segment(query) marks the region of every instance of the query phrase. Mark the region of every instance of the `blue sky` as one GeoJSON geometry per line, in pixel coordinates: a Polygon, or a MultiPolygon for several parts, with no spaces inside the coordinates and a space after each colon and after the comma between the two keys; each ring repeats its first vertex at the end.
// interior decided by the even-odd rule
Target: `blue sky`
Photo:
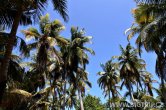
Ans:
{"type": "MultiPolygon", "coordinates": [[[[124,46],[127,45],[126,35],[124,35],[124,31],[128,28],[130,27],[133,22],[133,18],[131,13],[131,9],[136,7],[135,2],[132,0],[68,0],[68,7],[69,15],[70,19],[68,23],[64,23],[66,27],[66,31],[62,34],[65,36],[70,36],[70,27],[73,26],[78,26],[81,28],[85,28],[86,32],[86,36],[87,35],[93,36],[93,44],[88,46],[95,50],[96,54],[95,56],[91,56],[90,59],[90,63],[88,66],[87,70],[89,73],[89,78],[92,83],[92,89],[90,89],[90,94],[103,98],[102,92],[100,88],[98,86],[97,81],[98,77],[96,73],[100,71],[101,70],[100,65],[100,63],[104,63],[112,57],[112,56],[120,54],[119,47],[120,44],[124,46]]],[[[147,70],[152,73],[154,73],[155,61],[155,55],[153,54],[146,54],[146,51],[141,57],[147,61],[147,70]]],[[[52,19],[60,18],[61,19],[50,7],[48,10],[52,19]]],[[[134,40],[133,38],[132,43],[134,45],[135,45],[134,40]]]]}
{"type": "MultiPolygon", "coordinates": [[[[126,35],[124,35],[124,31],[128,28],[130,27],[133,22],[133,18],[131,13],[131,9],[136,7],[134,1],[132,0],[68,0],[68,6],[69,18],[70,16],[69,22],[63,24],[66,26],[66,30],[62,33],[63,36],[70,37],[70,27],[73,26],[77,26],[81,28],[85,28],[86,32],[86,36],[87,35],[93,36],[93,44],[88,46],[92,48],[96,53],[96,55],[90,57],[90,63],[87,68],[87,70],[89,73],[89,78],[92,83],[92,89],[90,89],[90,94],[100,97],[103,99],[102,90],[98,87],[97,80],[98,79],[97,72],[101,71],[100,64],[100,63],[104,63],[112,57],[112,56],[121,54],[120,53],[119,48],[120,43],[123,46],[127,45],[128,41],[127,43],[126,35]]],[[[155,70],[155,57],[154,53],[148,53],[148,55],[145,51],[142,56],[143,59],[146,60],[147,64],[147,70],[152,73],[154,74],[155,73],[154,68],[155,70]]],[[[52,5],[51,7],[50,3],[47,9],[47,13],[49,13],[52,20],[57,19],[61,19],[59,20],[63,21],[61,17],[54,11],[53,10],[52,5]]],[[[134,40],[134,38],[131,43],[135,46],[134,40]]]]}

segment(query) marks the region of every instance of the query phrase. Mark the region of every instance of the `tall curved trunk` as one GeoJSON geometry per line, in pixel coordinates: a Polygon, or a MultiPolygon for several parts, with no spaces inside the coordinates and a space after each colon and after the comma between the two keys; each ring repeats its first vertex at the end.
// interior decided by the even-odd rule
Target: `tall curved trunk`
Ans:
{"type": "Polygon", "coordinates": [[[64,89],[63,92],[64,98],[63,99],[62,110],[65,110],[66,100],[66,94],[67,84],[65,79],[64,89]]]}
{"type": "Polygon", "coordinates": [[[130,85],[132,84],[128,83],[129,92],[131,99],[132,102],[134,102],[134,97],[132,91],[132,89],[130,85]]]}
{"type": "Polygon", "coordinates": [[[164,82],[165,78],[164,80],[165,68],[165,60],[166,60],[164,56],[159,54],[156,55],[158,56],[160,60],[158,61],[160,61],[159,64],[160,68],[159,69],[161,77],[161,89],[162,87],[161,91],[164,97],[164,103],[166,106],[166,95],[165,82],[164,84],[165,80],[164,82]]]}
{"type": "Polygon", "coordinates": [[[108,103],[109,106],[109,110],[111,110],[111,106],[110,101],[111,98],[110,93],[110,89],[109,91],[109,95],[108,93],[109,97],[109,102],[108,100],[109,104],[108,103]]]}
{"type": "Polygon", "coordinates": [[[18,29],[19,23],[22,15],[22,11],[20,9],[16,14],[15,18],[13,22],[11,31],[9,37],[9,38],[7,42],[6,50],[4,58],[2,62],[2,64],[0,70],[0,103],[3,96],[4,91],[5,91],[7,80],[7,74],[8,70],[9,62],[12,52],[14,44],[16,38],[16,34],[18,29]]]}
{"type": "Polygon", "coordinates": [[[164,80],[165,79],[161,78],[161,91],[164,97],[163,96],[164,100],[164,105],[166,105],[166,89],[165,85],[164,80]]]}
{"type": "Polygon", "coordinates": [[[80,107],[81,109],[79,110],[84,110],[83,102],[82,95],[81,91],[79,89],[78,92],[80,103],[80,107]]]}
{"type": "Polygon", "coordinates": [[[66,96],[67,82],[67,78],[66,80],[67,76],[67,72],[66,65],[64,67],[64,75],[62,75],[62,79],[64,82],[63,93],[63,97],[64,95],[62,106],[62,110],[65,110],[66,100],[66,96]]]}
{"type": "Polygon", "coordinates": [[[134,102],[134,96],[133,96],[132,92],[130,92],[132,90],[129,90],[130,95],[132,102],[134,102]]]}

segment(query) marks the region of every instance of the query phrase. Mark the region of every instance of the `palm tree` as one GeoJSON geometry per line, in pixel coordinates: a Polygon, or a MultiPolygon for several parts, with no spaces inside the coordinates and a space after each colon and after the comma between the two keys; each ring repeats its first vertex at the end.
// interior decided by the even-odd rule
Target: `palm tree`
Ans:
{"type": "MultiPolygon", "coordinates": [[[[0,10],[0,25],[11,27],[10,38],[7,43],[5,55],[3,62],[3,65],[1,65],[0,83],[0,94],[2,95],[4,90],[6,86],[7,71],[8,71],[9,62],[13,48],[14,42],[16,38],[16,34],[18,29],[19,24],[23,24],[25,25],[33,23],[31,18],[37,18],[42,15],[41,14],[41,13],[44,9],[46,4],[47,4],[48,0],[37,0],[39,1],[33,0],[22,0],[24,1],[16,0],[8,0],[7,2],[3,1],[1,1],[0,10]]],[[[53,6],[54,4],[54,9],[60,13],[60,15],[65,19],[63,20],[67,20],[68,17],[66,13],[67,8],[66,4],[66,0],[52,0],[53,6]]]]}
{"type": "MultiPolygon", "coordinates": [[[[117,64],[112,62],[112,59],[108,61],[108,63],[107,61],[105,65],[103,64],[101,64],[101,66],[104,72],[100,72],[98,73],[100,76],[99,80],[98,78],[98,83],[102,90],[103,89],[106,97],[108,94],[109,99],[108,100],[110,101],[111,98],[110,93],[111,91],[112,95],[112,99],[116,99],[114,98],[118,97],[117,84],[118,84],[120,80],[119,79],[119,75],[117,71],[118,71],[118,66],[117,64]]],[[[110,107],[110,103],[109,102],[109,107],[110,107]]]]}
{"type": "MultiPolygon", "coordinates": [[[[0,43],[0,49],[1,47],[0,54],[0,66],[4,65],[3,64],[3,61],[6,49],[7,44],[8,46],[7,41],[9,40],[9,36],[10,34],[5,32],[4,30],[1,30],[0,35],[0,40],[1,38],[0,43]]],[[[8,72],[9,71],[8,73],[7,80],[9,80],[8,77],[16,70],[19,69],[16,67],[19,67],[17,63],[18,63],[18,58],[20,61],[20,58],[15,55],[11,55],[11,59],[10,57],[8,72]],[[13,70],[11,71],[9,70],[13,69],[15,70],[13,72],[13,70]],[[11,60],[14,58],[16,60],[11,60]]],[[[22,53],[24,53],[22,52],[27,50],[27,46],[24,40],[20,37],[16,36],[16,38],[14,42],[14,46],[19,48],[20,52],[22,53]]],[[[1,89],[2,94],[0,96],[0,101],[1,99],[3,95],[2,95],[5,90],[6,89],[1,89]]],[[[3,88],[5,86],[6,88],[6,83],[4,86],[0,86],[3,88]]],[[[14,72],[16,73],[14,74],[18,73],[19,72],[14,72]]],[[[15,75],[13,74],[13,75],[14,77],[15,75]]],[[[9,81],[5,82],[8,83],[8,82],[9,81]]],[[[18,76],[20,76],[19,74],[18,76]]],[[[20,79],[22,79],[21,77],[20,79]]]]}
{"type": "Polygon", "coordinates": [[[24,81],[25,70],[20,65],[21,58],[20,57],[16,55],[12,55],[11,57],[9,66],[8,71],[8,75],[7,79],[8,77],[7,86],[8,87],[4,92],[4,96],[1,98],[3,99],[0,105],[3,108],[7,110],[16,109],[26,109],[27,103],[28,105],[29,99],[30,97],[28,96],[32,95],[26,91],[22,90],[24,89],[23,85],[24,81]],[[7,105],[4,103],[8,103],[8,105],[7,105]],[[17,99],[17,101],[15,100],[12,99],[17,99]]]}
{"type": "Polygon", "coordinates": [[[152,77],[151,73],[147,72],[148,71],[143,71],[141,74],[142,80],[144,84],[145,89],[143,90],[147,91],[148,94],[152,96],[153,96],[153,91],[152,90],[153,88],[152,83],[158,82],[157,81],[152,79],[152,77]]]}
{"type": "MultiPolygon", "coordinates": [[[[36,54],[33,62],[32,63],[28,63],[31,68],[31,69],[27,74],[29,78],[34,79],[33,85],[29,83],[31,88],[27,88],[30,89],[32,90],[30,91],[37,91],[38,87],[41,89],[45,87],[45,83],[48,79],[51,82],[55,80],[56,80],[55,77],[52,76],[53,70],[51,67],[56,65],[57,67],[57,62],[60,66],[63,62],[61,58],[60,53],[57,51],[56,46],[65,45],[69,42],[65,40],[65,39],[59,36],[59,34],[64,28],[64,27],[59,20],[55,20],[51,22],[49,19],[49,15],[48,14],[45,16],[41,17],[40,22],[40,29],[39,31],[36,29],[32,27],[26,30],[24,30],[22,31],[26,38],[26,39],[31,41],[27,46],[27,47],[30,51],[35,50],[37,50],[37,54],[36,54]],[[36,80],[37,79],[39,80],[36,80]]],[[[54,69],[56,69],[55,67],[54,69]]],[[[57,74],[57,71],[56,72],[57,74]]],[[[52,87],[52,84],[51,85],[52,87]]]]}
{"type": "MultiPolygon", "coordinates": [[[[26,1],[23,8],[22,4],[23,6],[23,0],[22,2],[18,2],[17,0],[12,1],[12,0],[7,1],[9,2],[2,2],[1,6],[1,10],[0,11],[2,12],[1,15],[0,19],[1,18],[0,22],[1,20],[1,25],[4,25],[11,26],[10,39],[8,41],[8,45],[6,47],[5,57],[3,61],[3,65],[1,65],[1,76],[0,83],[2,88],[1,89],[2,93],[5,88],[6,82],[8,68],[9,62],[13,47],[15,38],[16,37],[16,33],[20,22],[25,23],[23,24],[27,24],[31,23],[30,18],[27,20],[28,17],[24,15],[26,15],[27,14],[23,14],[23,12],[28,11],[28,7],[31,6],[32,6],[32,2],[30,2],[26,1]],[[14,7],[12,8],[5,8],[6,6],[9,7],[14,7]],[[23,19],[23,15],[25,19],[24,21],[23,19]],[[12,26],[10,25],[13,24],[12,26]],[[21,8],[23,9],[20,9],[21,8]],[[13,14],[15,15],[12,15],[13,14]]],[[[35,7],[33,7],[29,10],[35,9],[35,7]]],[[[39,5],[34,2],[33,3],[37,5],[39,5]]]]}
{"type": "MultiPolygon", "coordinates": [[[[44,88],[46,83],[46,76],[45,74],[38,71],[37,64],[35,60],[34,61],[21,63],[21,66],[24,67],[28,68],[29,70],[25,73],[23,87],[25,88],[23,89],[29,92],[34,93],[38,91],[39,88],[40,90],[44,88]]],[[[46,69],[45,72],[48,72],[46,69]]]]}
{"type": "Polygon", "coordinates": [[[76,90],[77,92],[76,88],[73,88],[75,87],[71,84],[69,88],[68,87],[66,94],[67,92],[66,103],[66,108],[71,109],[76,106],[77,102],[77,97],[76,90]]]}
{"type": "MultiPolygon", "coordinates": [[[[164,85],[166,78],[165,71],[166,63],[165,58],[166,60],[165,53],[165,40],[166,42],[165,35],[165,23],[164,25],[165,17],[164,13],[165,8],[163,2],[157,3],[157,1],[153,1],[149,0],[150,5],[145,2],[137,6],[139,7],[133,11],[133,12],[137,26],[133,26],[128,30],[130,30],[130,34],[128,36],[129,40],[134,35],[137,33],[139,34],[137,38],[136,42],[139,48],[143,46],[148,52],[151,51],[155,51],[156,55],[157,55],[156,64],[156,73],[161,80],[161,83],[163,86],[164,89],[164,85]],[[155,4],[153,3],[156,2],[155,4]]],[[[164,91],[163,92],[164,94],[164,91]]]]}
{"type": "Polygon", "coordinates": [[[156,35],[157,33],[154,34],[154,31],[152,36],[152,32],[148,33],[150,35],[147,35],[147,31],[153,31],[145,28],[153,25],[154,25],[154,16],[153,16],[147,12],[149,5],[147,6],[142,5],[138,5],[138,8],[132,10],[133,15],[135,19],[135,21],[133,25],[132,24],[131,28],[127,29],[125,33],[130,32],[128,36],[128,40],[130,40],[134,35],[139,34],[136,40],[136,43],[140,51],[140,49],[143,45],[146,51],[148,51],[148,52],[158,48],[158,47],[155,46],[158,44],[160,44],[160,40],[159,39],[156,35]],[[155,43],[154,41],[155,39],[155,43]]]}
{"type": "Polygon", "coordinates": [[[85,52],[88,52],[92,54],[93,55],[95,54],[93,50],[89,48],[85,47],[85,44],[89,42],[90,42],[91,38],[92,37],[84,36],[85,32],[84,29],[80,30],[78,28],[72,27],[71,30],[71,34],[72,34],[70,47],[71,57],[70,55],[71,61],[71,65],[69,65],[73,68],[72,69],[71,71],[75,72],[76,75],[75,76],[76,82],[74,82],[78,91],[81,109],[81,110],[85,110],[84,109],[83,103],[82,96],[85,92],[85,87],[87,84],[90,88],[91,87],[91,83],[88,80],[88,74],[89,73],[85,72],[86,68],[86,66],[89,62],[88,54],[85,52]],[[80,67],[78,66],[81,65],[80,67]]]}
{"type": "Polygon", "coordinates": [[[141,80],[140,71],[141,71],[145,68],[145,64],[144,60],[138,58],[138,50],[133,48],[130,44],[130,42],[126,47],[126,49],[124,49],[121,45],[120,47],[121,51],[121,55],[117,57],[119,61],[120,69],[120,77],[122,81],[121,88],[122,89],[125,84],[126,87],[129,91],[132,101],[134,101],[134,98],[132,93],[133,91],[133,84],[137,84],[141,87],[142,87],[141,80]]]}
{"type": "Polygon", "coordinates": [[[166,88],[163,88],[163,87],[161,84],[157,90],[157,88],[153,88],[157,94],[157,100],[163,103],[164,104],[164,108],[166,107],[165,100],[165,96],[164,98],[165,93],[164,95],[163,90],[164,89],[165,92],[166,88]]]}
{"type": "MultiPolygon", "coordinates": [[[[79,89],[78,82],[79,84],[82,79],[83,82],[87,82],[88,80],[86,74],[84,79],[81,75],[81,73],[85,73],[86,66],[89,62],[88,60],[88,56],[86,52],[91,52],[89,53],[94,54],[94,51],[89,48],[85,47],[84,45],[89,42],[90,42],[91,37],[85,36],[84,35],[85,33],[83,29],[81,30],[77,29],[79,28],[72,27],[71,30],[71,40],[69,40],[69,44],[61,47],[62,58],[64,62],[63,68],[64,68],[63,76],[62,76],[65,83],[67,82],[66,78],[67,80],[68,78],[68,82],[75,85],[73,86],[77,88],[79,92],[81,92],[80,87],[79,89]]],[[[66,83],[64,86],[64,96],[66,93],[66,83]]],[[[63,102],[67,102],[65,100],[65,98],[63,102]]],[[[81,110],[83,109],[83,104],[82,106],[81,104],[82,108],[81,110]]],[[[82,101],[81,98],[80,101],[82,101]]]]}
{"type": "MultiPolygon", "coordinates": [[[[143,45],[147,51],[155,51],[156,55],[157,53],[158,59],[156,60],[164,60],[164,57],[166,56],[163,55],[165,51],[165,45],[164,47],[165,41],[165,23],[164,25],[165,17],[164,13],[165,8],[163,2],[160,3],[156,1],[157,4],[153,4],[153,1],[150,6],[144,3],[145,4],[138,5],[138,8],[133,11],[134,13],[135,20],[138,26],[133,28],[133,27],[131,28],[132,32],[129,36],[133,37],[132,36],[136,30],[139,34],[139,36],[137,39],[137,44],[139,43],[140,46],[143,45]],[[138,28],[141,27],[143,28],[138,28]]],[[[161,79],[165,77],[163,72],[158,68],[156,68],[156,73],[160,76],[159,77],[163,76],[162,77],[161,79]],[[160,71],[160,74],[159,72],[160,71]]],[[[164,64],[161,62],[160,61],[161,65],[166,65],[164,64]]],[[[157,64],[156,66],[159,64],[157,63],[155,64],[157,64]]]]}
{"type": "Polygon", "coordinates": [[[46,16],[42,17],[41,16],[40,25],[40,31],[34,28],[30,28],[27,30],[25,30],[21,31],[25,34],[26,38],[30,40],[33,39],[27,46],[29,50],[37,50],[37,54],[34,56],[33,61],[30,62],[32,63],[23,63],[30,67],[30,71],[27,72],[25,79],[25,83],[28,87],[27,88],[28,91],[33,92],[37,92],[38,88],[40,89],[40,90],[44,88],[46,84],[46,81],[49,81],[51,87],[53,91],[53,94],[51,91],[50,94],[52,94],[47,97],[52,97],[52,102],[51,100],[52,105],[52,109],[57,109],[53,106],[58,105],[57,107],[58,109],[61,107],[61,102],[62,88],[63,84],[60,78],[60,77],[62,73],[62,67],[63,61],[60,54],[56,49],[56,45],[61,46],[67,45],[68,43],[69,42],[65,39],[59,36],[59,34],[64,28],[64,26],[58,20],[52,21],[54,22],[49,21],[49,15],[47,14],[46,16]],[[30,79],[34,81],[32,81],[28,80],[30,79]],[[59,106],[60,106],[59,108],[58,107],[59,106]]]}
{"type": "Polygon", "coordinates": [[[91,89],[92,86],[90,82],[88,80],[88,74],[84,69],[78,68],[76,75],[76,87],[78,88],[76,88],[78,92],[79,99],[80,103],[80,106],[81,110],[84,110],[83,99],[82,98],[85,94],[86,86],[90,87],[91,89]]]}
{"type": "Polygon", "coordinates": [[[35,62],[35,58],[33,62],[27,62],[20,64],[23,66],[29,68],[29,71],[26,73],[25,74],[22,86],[24,90],[33,94],[32,99],[32,100],[27,102],[31,104],[26,108],[35,109],[40,108],[42,109],[47,108],[54,110],[59,110],[63,107],[61,107],[62,103],[63,91],[63,82],[61,78],[61,69],[57,62],[56,61],[52,61],[55,63],[56,62],[58,64],[54,66],[56,67],[52,67],[52,63],[51,65],[48,65],[47,70],[44,72],[50,73],[46,75],[48,76],[44,76],[43,74],[39,73],[36,71],[37,65],[36,60],[35,62]],[[45,86],[46,85],[48,86],[45,86]]]}
{"type": "Polygon", "coordinates": [[[40,72],[45,72],[46,69],[49,62],[48,63],[48,58],[51,57],[55,57],[61,64],[61,59],[59,53],[54,46],[62,44],[64,45],[68,43],[65,39],[59,36],[59,34],[64,28],[64,27],[59,20],[55,20],[52,22],[50,22],[48,13],[46,16],[41,17],[40,22],[40,31],[39,31],[36,29],[31,27],[31,28],[22,31],[26,38],[29,39],[35,39],[35,42],[28,44],[27,46],[29,50],[37,49],[36,63],[38,64],[37,67],[38,70],[40,70],[40,72]]]}

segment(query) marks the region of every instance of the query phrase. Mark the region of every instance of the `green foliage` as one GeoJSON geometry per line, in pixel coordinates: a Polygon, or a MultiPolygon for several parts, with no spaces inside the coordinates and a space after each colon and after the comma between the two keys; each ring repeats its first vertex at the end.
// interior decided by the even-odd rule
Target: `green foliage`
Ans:
{"type": "MultiPolygon", "coordinates": [[[[29,98],[25,97],[24,105],[21,105],[26,109],[40,109],[38,108],[45,109],[64,109],[64,107],[71,108],[75,106],[76,104],[78,93],[82,94],[80,98],[84,95],[86,90],[86,86],[88,87],[92,87],[91,83],[88,80],[88,74],[86,71],[86,66],[89,62],[88,56],[87,52],[94,54],[94,52],[92,49],[85,47],[86,43],[90,42],[91,38],[83,35],[85,34],[84,30],[80,30],[76,29],[75,32],[71,33],[71,39],[67,39],[60,36],[60,32],[65,28],[62,23],[58,20],[50,21],[48,14],[40,18],[40,31],[32,27],[22,31],[26,38],[26,42],[25,40],[17,36],[16,44],[21,44],[16,47],[20,47],[20,51],[24,57],[20,58],[16,55],[12,55],[8,72],[8,83],[7,81],[8,88],[6,88],[5,94],[11,94],[11,91],[15,90],[18,92],[14,92],[13,97],[18,96],[16,95],[21,94],[20,98],[17,101],[21,103],[22,94],[27,93],[31,94],[29,98]],[[23,61],[26,57],[29,58],[27,63],[23,61]],[[30,40],[27,45],[27,40],[30,40]],[[26,70],[25,72],[24,67],[26,70]]],[[[7,39],[9,38],[9,34],[4,32],[0,33],[1,40],[0,44],[5,47],[7,39]]],[[[12,109],[14,105],[9,106],[9,108],[12,109]]],[[[21,109],[20,106],[16,106],[17,109],[21,109]]],[[[9,102],[12,101],[9,97],[9,102]]],[[[6,106],[4,108],[8,109],[6,106]]]]}
{"type": "MultiPolygon", "coordinates": [[[[86,96],[85,97],[83,100],[84,106],[84,110],[106,110],[104,103],[103,105],[102,103],[100,99],[101,98],[95,97],[97,96],[93,96],[89,94],[86,96]]],[[[78,106],[77,105],[76,110],[80,110],[79,103],[78,106]]]]}
{"type": "MultiPolygon", "coordinates": [[[[39,1],[31,0],[26,0],[22,1],[18,0],[9,0],[6,2],[2,0],[1,0],[0,9],[0,25],[2,25],[6,27],[11,27],[13,23],[16,16],[16,15],[21,14],[22,14],[21,18],[20,19],[20,23],[21,25],[25,25],[32,24],[34,22],[38,21],[38,20],[42,14],[45,10],[46,9],[48,0],[37,0],[39,1]]],[[[67,12],[67,1],[65,0],[52,0],[52,3],[54,7],[54,10],[58,12],[66,22],[69,18],[67,12]]]]}
{"type": "Polygon", "coordinates": [[[118,93],[117,86],[116,86],[119,82],[120,81],[119,76],[119,72],[117,71],[118,69],[118,65],[117,63],[113,63],[112,60],[110,60],[104,65],[105,64],[101,64],[101,66],[103,70],[103,72],[100,72],[98,73],[100,77],[98,80],[98,83],[101,88],[101,89],[105,90],[103,91],[105,94],[105,96],[109,96],[110,99],[110,92],[112,93],[112,97],[114,97],[114,98],[118,96],[118,93]]]}

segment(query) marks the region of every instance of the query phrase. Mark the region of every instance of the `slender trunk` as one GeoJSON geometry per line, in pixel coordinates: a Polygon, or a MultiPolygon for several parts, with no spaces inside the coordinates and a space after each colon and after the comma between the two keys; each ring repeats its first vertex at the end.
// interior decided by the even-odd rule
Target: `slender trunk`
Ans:
{"type": "MultiPolygon", "coordinates": [[[[53,95],[52,93],[53,101],[51,109],[52,107],[52,110],[55,110],[54,105],[55,107],[55,88],[53,86],[53,95]]],[[[50,78],[49,83],[50,81],[50,87],[52,87],[52,83],[50,78]]]]}
{"type": "Polygon", "coordinates": [[[79,89],[78,92],[80,103],[80,107],[81,109],[79,110],[84,110],[83,102],[82,95],[81,91],[79,89]]]}
{"type": "MultiPolygon", "coordinates": [[[[129,92],[131,99],[131,100],[134,105],[134,98],[130,85],[129,88],[129,92]]],[[[134,110],[137,110],[137,107],[134,107],[134,110]]]]}
{"type": "Polygon", "coordinates": [[[109,94],[109,102],[108,100],[109,104],[108,102],[109,108],[109,110],[111,110],[111,106],[110,101],[111,97],[110,94],[110,90],[108,96],[109,94]]]}
{"type": "MultiPolygon", "coordinates": [[[[111,89],[112,97],[114,100],[116,97],[116,95],[113,89],[111,89]]],[[[109,93],[110,93],[110,92],[109,91],[109,93]]]]}
{"type": "Polygon", "coordinates": [[[164,79],[162,77],[161,80],[161,85],[163,89],[165,87],[164,83],[164,79]]]}
{"type": "Polygon", "coordinates": [[[132,102],[134,102],[134,98],[132,93],[130,91],[130,94],[132,102]]]}
{"type": "Polygon", "coordinates": [[[134,104],[134,98],[132,92],[132,88],[131,90],[130,84],[128,84],[129,92],[131,99],[131,100],[134,104]]]}
{"type": "Polygon", "coordinates": [[[137,81],[137,94],[139,90],[139,86],[137,81]]]}
{"type": "Polygon", "coordinates": [[[66,84],[67,86],[66,81],[65,79],[64,90],[63,94],[64,92],[63,104],[63,110],[65,110],[66,98],[66,84]]]}
{"type": "Polygon", "coordinates": [[[66,92],[67,86],[66,75],[67,75],[65,70],[65,74],[63,78],[61,78],[65,81],[64,82],[63,95],[64,95],[63,99],[62,110],[65,110],[66,100],[66,92]]]}
{"type": "Polygon", "coordinates": [[[5,91],[7,80],[7,75],[9,63],[12,52],[16,37],[17,29],[18,31],[19,22],[21,18],[22,14],[22,12],[20,9],[16,14],[15,18],[13,22],[12,28],[10,33],[9,38],[7,42],[6,50],[5,54],[4,59],[2,62],[2,64],[0,70],[1,71],[0,74],[0,103],[3,96],[4,91],[5,91]]]}
{"type": "Polygon", "coordinates": [[[54,92],[53,99],[53,104],[52,108],[54,109],[51,110],[55,110],[55,98],[57,97],[55,92],[55,88],[53,88],[53,94],[54,92]]]}
{"type": "MultiPolygon", "coordinates": [[[[160,63],[160,67],[161,81],[161,90],[163,97],[164,101],[164,105],[166,105],[166,91],[164,81],[164,72],[165,74],[164,69],[165,64],[163,59],[166,59],[162,57],[164,56],[161,57],[161,62],[158,63],[160,63]]],[[[159,58],[160,58],[160,57],[159,56],[159,58]]]]}
{"type": "MultiPolygon", "coordinates": [[[[112,94],[112,98],[114,103],[115,102],[116,103],[116,101],[115,101],[117,96],[117,95],[112,88],[111,90],[110,88],[109,93],[109,101],[111,97],[110,94],[111,92],[112,94]]],[[[117,109],[116,105],[114,108],[112,108],[110,102],[109,105],[110,103],[109,107],[110,105],[110,110],[113,109],[111,110],[116,110],[117,109]]]]}
{"type": "Polygon", "coordinates": [[[166,105],[166,88],[164,83],[164,79],[162,78],[161,78],[161,89],[162,87],[161,91],[163,95],[164,101],[164,105],[166,105]]]}

